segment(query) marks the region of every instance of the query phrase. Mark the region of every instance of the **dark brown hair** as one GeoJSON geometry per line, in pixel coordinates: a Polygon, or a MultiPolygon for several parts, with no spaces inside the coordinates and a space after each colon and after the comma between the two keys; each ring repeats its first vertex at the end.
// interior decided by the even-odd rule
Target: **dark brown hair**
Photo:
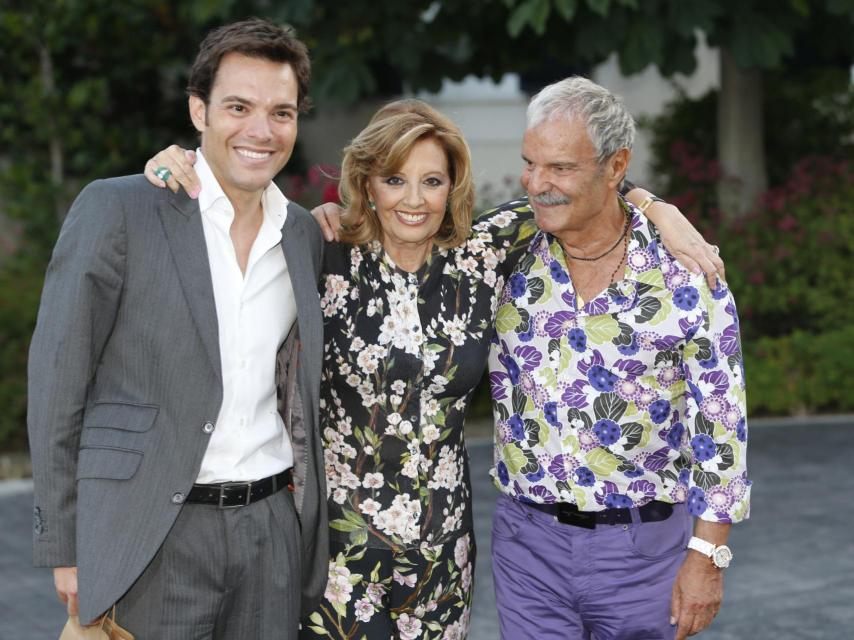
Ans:
{"type": "Polygon", "coordinates": [[[308,95],[310,79],[310,62],[307,48],[304,43],[297,39],[294,30],[287,26],[279,26],[257,18],[252,18],[215,29],[207,34],[202,43],[191,70],[187,90],[189,94],[197,97],[209,104],[210,93],[222,58],[229,53],[239,53],[250,57],[266,59],[276,62],[290,64],[296,77],[298,86],[298,109],[303,113],[311,107],[308,95]]]}

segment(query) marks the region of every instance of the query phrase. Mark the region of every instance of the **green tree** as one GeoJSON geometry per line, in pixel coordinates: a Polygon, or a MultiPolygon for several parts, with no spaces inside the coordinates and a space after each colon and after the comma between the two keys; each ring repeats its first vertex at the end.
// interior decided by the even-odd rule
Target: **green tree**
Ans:
{"type": "Polygon", "coordinates": [[[436,90],[444,78],[459,79],[470,73],[496,79],[507,72],[531,72],[550,62],[569,68],[590,67],[616,52],[622,72],[632,75],[653,64],[665,75],[693,72],[698,32],[703,32],[711,45],[721,48],[721,88],[717,114],[717,152],[723,175],[719,197],[725,210],[744,213],[768,184],[763,139],[763,81],[768,70],[782,70],[793,57],[798,39],[808,37],[813,48],[850,60],[854,57],[854,1],[846,0],[516,0],[377,1],[369,4],[303,0],[269,8],[278,16],[299,25],[315,53],[319,95],[349,102],[378,91],[383,80],[404,79],[410,88],[436,90]]]}
{"type": "Polygon", "coordinates": [[[29,2],[4,1],[0,17],[0,216],[8,222],[2,226],[18,231],[13,240],[0,244],[0,402],[5,409],[0,416],[0,441],[23,446],[26,399],[26,355],[47,260],[66,210],[81,186],[94,178],[137,172],[152,151],[171,139],[192,143],[194,135],[186,115],[185,76],[201,37],[209,27],[235,17],[234,2],[213,3],[198,1],[177,4],[159,0],[127,0],[119,4],[108,0],[33,0],[29,2]]]}

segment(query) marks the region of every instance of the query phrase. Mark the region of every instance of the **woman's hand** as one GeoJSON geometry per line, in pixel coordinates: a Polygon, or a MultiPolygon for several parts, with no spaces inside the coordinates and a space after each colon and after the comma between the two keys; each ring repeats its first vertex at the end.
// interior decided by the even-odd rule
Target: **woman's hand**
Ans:
{"type": "Polygon", "coordinates": [[[341,217],[344,211],[340,206],[334,203],[323,203],[310,211],[319,225],[326,242],[340,241],[341,217]]]}
{"type": "Polygon", "coordinates": [[[168,187],[176,194],[180,186],[184,188],[190,198],[197,198],[201,189],[200,181],[194,169],[196,154],[191,150],[185,150],[177,145],[172,145],[158,153],[145,164],[144,176],[154,185],[161,188],[168,187]],[[172,173],[165,182],[154,173],[161,167],[165,167],[172,173]]]}
{"type": "MultiPolygon", "coordinates": [[[[677,207],[662,201],[655,201],[645,209],[644,213],[656,226],[661,234],[664,245],[679,262],[696,274],[705,273],[708,285],[712,289],[716,288],[718,278],[725,283],[725,266],[719,255],[717,246],[709,244],[677,207]]],[[[645,198],[654,195],[642,187],[632,185],[633,189],[626,194],[626,199],[639,207],[645,198]]]]}
{"type": "Polygon", "coordinates": [[[647,210],[647,215],[659,229],[664,245],[677,260],[694,273],[705,273],[710,289],[716,288],[718,278],[725,283],[725,266],[719,255],[718,246],[707,243],[703,237],[677,207],[665,202],[655,202],[647,210]]]}

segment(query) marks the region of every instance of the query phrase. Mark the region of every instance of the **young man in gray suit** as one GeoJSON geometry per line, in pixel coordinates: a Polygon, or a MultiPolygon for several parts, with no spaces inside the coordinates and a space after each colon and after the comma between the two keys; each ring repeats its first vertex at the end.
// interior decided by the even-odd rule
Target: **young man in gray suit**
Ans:
{"type": "Polygon", "coordinates": [[[93,182],[77,198],[61,231],[47,275],[29,362],[29,431],[35,481],[34,556],[36,565],[52,567],[59,596],[86,624],[117,603],[117,621],[141,639],[219,638],[296,638],[300,614],[313,610],[323,592],[328,558],[323,462],[317,434],[322,322],[316,285],[321,263],[322,239],[313,217],[283,196],[272,180],[289,159],[296,139],[298,113],[306,106],[310,69],[306,48],[290,31],[256,19],[212,31],[203,42],[189,79],[189,114],[202,139],[197,168],[203,180],[198,199],[153,188],[140,175],[93,182]]]}

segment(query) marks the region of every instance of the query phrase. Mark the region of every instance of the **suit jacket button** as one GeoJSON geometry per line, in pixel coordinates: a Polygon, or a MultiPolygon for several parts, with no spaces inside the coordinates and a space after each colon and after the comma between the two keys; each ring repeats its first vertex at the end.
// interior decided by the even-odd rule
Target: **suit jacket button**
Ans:
{"type": "Polygon", "coordinates": [[[184,502],[185,498],[184,494],[180,492],[175,492],[177,493],[174,493],[171,500],[173,504],[181,504],[184,502]]]}
{"type": "Polygon", "coordinates": [[[208,421],[204,423],[203,428],[203,432],[206,434],[210,434],[214,431],[215,427],[214,423],[209,421],[208,421]]]}

